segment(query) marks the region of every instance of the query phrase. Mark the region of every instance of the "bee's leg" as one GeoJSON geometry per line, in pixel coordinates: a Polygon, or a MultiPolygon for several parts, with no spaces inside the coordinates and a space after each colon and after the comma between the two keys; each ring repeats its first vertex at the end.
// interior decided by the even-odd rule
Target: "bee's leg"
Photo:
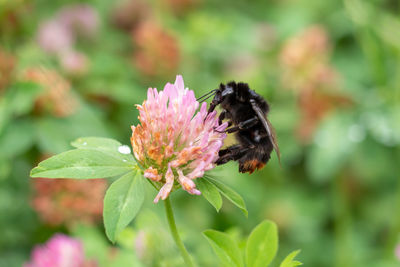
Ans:
{"type": "Polygon", "coordinates": [[[224,131],[227,133],[233,133],[239,131],[241,128],[239,126],[236,126],[229,128],[224,131]]]}
{"type": "Polygon", "coordinates": [[[222,102],[222,98],[220,93],[217,92],[214,97],[210,104],[208,111],[208,114],[212,112],[213,112],[217,105],[221,103],[222,102]]]}
{"type": "Polygon", "coordinates": [[[219,155],[220,156],[216,162],[217,165],[221,165],[226,163],[232,160],[236,161],[237,160],[241,158],[249,149],[250,148],[246,148],[239,145],[235,145],[231,146],[226,149],[220,150],[219,155]]]}
{"type": "Polygon", "coordinates": [[[226,110],[223,110],[220,114],[218,119],[219,123],[219,125],[221,125],[223,120],[225,119],[227,113],[226,110]]]}
{"type": "Polygon", "coordinates": [[[228,147],[225,149],[221,149],[218,154],[219,154],[219,157],[225,156],[224,155],[229,153],[235,150],[239,150],[241,147],[241,145],[233,145],[229,147],[228,147]]]}
{"type": "MultiPolygon", "coordinates": [[[[219,121],[219,125],[221,125],[223,121],[227,116],[228,112],[224,110],[224,111],[221,112],[218,119],[219,121]]],[[[226,127],[230,127],[232,125],[232,121],[229,120],[228,122],[228,126],[226,127]]],[[[215,130],[216,126],[214,129],[214,131],[221,133],[225,133],[225,131],[221,131],[215,130]]]]}
{"type": "Polygon", "coordinates": [[[241,122],[236,126],[226,129],[225,132],[230,133],[236,132],[240,130],[244,130],[248,129],[256,124],[257,124],[258,120],[257,116],[248,120],[241,122]]]}
{"type": "Polygon", "coordinates": [[[239,123],[238,125],[240,129],[246,129],[244,130],[248,129],[253,126],[256,125],[259,120],[258,117],[254,117],[250,119],[239,123]]]}

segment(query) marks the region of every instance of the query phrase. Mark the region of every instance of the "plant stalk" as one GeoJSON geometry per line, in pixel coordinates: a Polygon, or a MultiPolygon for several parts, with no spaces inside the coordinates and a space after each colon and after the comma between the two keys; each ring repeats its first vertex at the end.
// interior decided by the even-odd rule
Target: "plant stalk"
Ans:
{"type": "Polygon", "coordinates": [[[168,198],[164,200],[165,208],[168,221],[171,233],[174,240],[183,258],[186,265],[186,266],[190,267],[194,267],[194,265],[187,250],[186,249],[178,233],[175,221],[171,204],[170,197],[168,197],[168,198]]]}

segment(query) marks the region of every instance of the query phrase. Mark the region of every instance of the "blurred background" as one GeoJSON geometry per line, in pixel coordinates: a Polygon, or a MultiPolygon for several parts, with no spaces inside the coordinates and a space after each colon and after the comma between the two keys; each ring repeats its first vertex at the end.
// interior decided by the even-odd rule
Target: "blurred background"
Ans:
{"type": "Polygon", "coordinates": [[[143,102],[148,87],[162,88],[165,83],[174,81],[176,74],[182,74],[186,85],[199,96],[229,80],[248,82],[252,89],[266,98],[272,107],[268,117],[276,129],[282,156],[282,168],[274,155],[265,169],[251,175],[239,174],[236,162],[218,168],[212,173],[243,195],[249,210],[248,218],[227,201],[218,214],[203,198],[176,191],[172,196],[179,227],[185,242],[200,266],[217,266],[218,260],[200,232],[209,228],[228,232],[241,243],[254,226],[264,219],[274,220],[279,226],[280,248],[275,264],[291,251],[301,249],[298,259],[308,266],[400,266],[400,2],[396,0],[269,0],[235,1],[187,0],[90,0],[86,1],[0,0],[0,266],[18,266],[43,256],[52,262],[68,261],[61,252],[72,247],[83,266],[184,266],[169,235],[162,205],[151,202],[157,192],[149,188],[144,207],[130,227],[122,233],[115,246],[106,240],[101,218],[103,196],[110,180],[89,181],[29,179],[29,170],[43,159],[71,148],[69,142],[80,136],[112,137],[128,145],[132,125],[137,124],[137,111],[134,105],[143,102]],[[54,246],[52,254],[38,244],[54,246]]]}

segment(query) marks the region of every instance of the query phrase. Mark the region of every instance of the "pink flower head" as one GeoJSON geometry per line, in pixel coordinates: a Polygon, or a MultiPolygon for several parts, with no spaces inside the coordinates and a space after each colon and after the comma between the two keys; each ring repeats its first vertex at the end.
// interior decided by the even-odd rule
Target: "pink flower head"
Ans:
{"type": "Polygon", "coordinates": [[[37,245],[33,250],[31,256],[31,261],[23,266],[25,267],[80,267],[84,265],[84,252],[82,244],[79,240],[72,238],[62,234],[55,234],[45,245],[37,245]]]}
{"type": "Polygon", "coordinates": [[[199,105],[192,90],[185,88],[182,76],[178,75],[174,84],[167,83],[163,91],[158,92],[155,88],[149,88],[147,98],[142,105],[136,105],[140,113],[139,119],[142,125],[132,126],[132,134],[131,141],[136,159],[145,169],[144,176],[162,186],[154,201],[156,203],[161,199],[166,199],[175,184],[180,184],[182,188],[191,194],[200,194],[195,185],[193,179],[204,176],[204,172],[215,167],[214,163],[218,157],[218,153],[226,136],[223,132],[227,126],[226,122],[219,126],[215,111],[207,115],[207,104],[203,102],[199,112],[196,113],[199,105]]]}

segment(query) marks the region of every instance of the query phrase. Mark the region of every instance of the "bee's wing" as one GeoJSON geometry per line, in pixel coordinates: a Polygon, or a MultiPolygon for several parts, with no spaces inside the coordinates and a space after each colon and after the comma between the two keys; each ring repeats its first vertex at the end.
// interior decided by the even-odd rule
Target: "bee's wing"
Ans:
{"type": "Polygon", "coordinates": [[[251,101],[252,107],[255,112],[262,123],[267,132],[269,138],[277,155],[277,156],[280,163],[280,151],[278,145],[275,131],[272,125],[268,119],[266,117],[260,108],[256,105],[255,101],[251,101]]]}

